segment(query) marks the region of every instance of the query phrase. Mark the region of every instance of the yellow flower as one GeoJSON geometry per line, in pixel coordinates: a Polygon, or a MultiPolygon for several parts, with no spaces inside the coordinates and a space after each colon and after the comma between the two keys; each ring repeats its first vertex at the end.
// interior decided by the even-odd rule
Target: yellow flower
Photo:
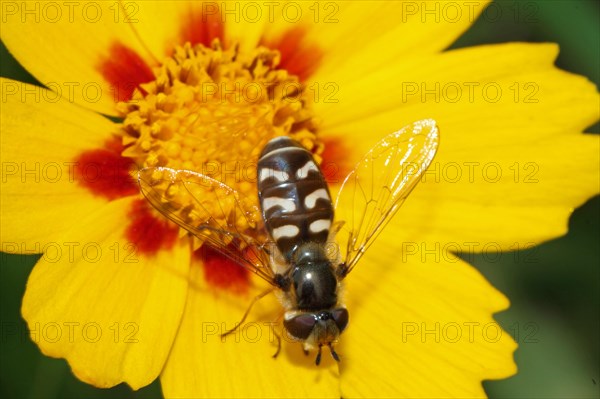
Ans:
{"type": "Polygon", "coordinates": [[[480,274],[453,254],[457,252],[511,250],[566,233],[569,212],[598,190],[598,138],[580,132],[598,119],[598,95],[592,83],[553,67],[558,50],[556,45],[512,43],[443,52],[483,11],[485,2],[257,2],[193,3],[179,2],[93,2],[64,5],[54,2],[3,4],[3,40],[11,52],[49,90],[2,78],[2,203],[1,240],[5,251],[23,253],[33,249],[44,253],[29,279],[21,310],[38,345],[47,356],[66,358],[77,378],[103,388],[126,382],[136,390],[159,377],[165,397],[485,397],[480,381],[508,377],[516,371],[512,356],[516,344],[491,316],[508,307],[508,300],[487,283],[480,274]],[[338,345],[341,363],[327,359],[318,367],[295,345],[283,340],[282,354],[272,360],[276,345],[269,323],[277,320],[281,307],[274,298],[264,298],[254,308],[245,327],[222,342],[219,334],[234,326],[263,284],[205,246],[196,250],[188,237],[147,205],[130,176],[131,169],[159,164],[230,176],[232,186],[252,199],[255,187],[243,178],[266,140],[277,135],[292,135],[315,153],[336,192],[345,172],[379,139],[416,119],[436,118],[443,138],[438,157],[401,211],[347,279],[347,304],[352,318],[338,345]],[[100,114],[124,118],[122,122],[113,122],[100,114]]]}

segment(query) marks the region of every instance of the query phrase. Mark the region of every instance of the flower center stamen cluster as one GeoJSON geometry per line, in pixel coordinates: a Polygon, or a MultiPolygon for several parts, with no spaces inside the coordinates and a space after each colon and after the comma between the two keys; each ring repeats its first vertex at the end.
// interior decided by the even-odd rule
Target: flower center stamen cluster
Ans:
{"type": "MultiPolygon", "coordinates": [[[[291,137],[313,152],[318,162],[324,145],[316,137],[317,126],[308,99],[298,78],[282,69],[277,69],[280,59],[279,52],[260,47],[250,52],[242,52],[236,45],[224,50],[219,40],[214,40],[210,47],[187,44],[175,48],[173,55],[154,71],[157,80],[141,85],[129,102],[119,103],[118,108],[124,119],[122,127],[124,150],[122,155],[133,159],[139,168],[162,166],[199,172],[222,182],[239,192],[241,198],[251,198],[257,205],[256,180],[256,163],[263,146],[273,137],[286,135],[291,137]]],[[[166,203],[176,207],[182,219],[193,225],[201,224],[202,220],[194,220],[193,204],[159,176],[154,176],[157,184],[155,189],[162,193],[166,203]]],[[[249,224],[260,223],[258,213],[249,220],[249,224]]]]}

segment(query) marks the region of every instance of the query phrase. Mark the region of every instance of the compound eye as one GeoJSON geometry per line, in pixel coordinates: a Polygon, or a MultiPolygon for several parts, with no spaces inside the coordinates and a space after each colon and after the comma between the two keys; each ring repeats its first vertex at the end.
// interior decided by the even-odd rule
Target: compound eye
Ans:
{"type": "Polygon", "coordinates": [[[346,308],[340,308],[332,311],[331,314],[338,328],[340,333],[345,329],[348,323],[349,319],[349,314],[346,308]]]}
{"type": "Polygon", "coordinates": [[[301,340],[306,340],[310,336],[317,321],[315,315],[307,313],[296,316],[288,320],[284,320],[284,326],[289,333],[294,337],[301,340]]]}

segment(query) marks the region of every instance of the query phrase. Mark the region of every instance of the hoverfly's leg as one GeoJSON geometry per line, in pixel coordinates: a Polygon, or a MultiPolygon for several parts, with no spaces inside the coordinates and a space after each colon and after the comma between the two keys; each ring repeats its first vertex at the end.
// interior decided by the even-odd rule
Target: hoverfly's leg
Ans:
{"type": "Polygon", "coordinates": [[[303,347],[302,349],[305,356],[308,356],[309,354],[309,350],[303,347]]]}
{"type": "Polygon", "coordinates": [[[320,365],[322,349],[322,345],[320,344],[319,344],[317,356],[315,360],[315,363],[317,366],[320,365]]]}
{"type": "Polygon", "coordinates": [[[275,336],[277,340],[277,349],[275,353],[272,357],[275,359],[279,354],[281,350],[281,338],[279,334],[275,331],[273,331],[275,336]]]}
{"type": "MultiPolygon", "coordinates": [[[[272,357],[275,358],[278,356],[281,350],[281,337],[276,331],[274,327],[273,329],[273,333],[277,340],[277,349],[275,353],[272,357]]],[[[275,324],[279,324],[281,321],[284,315],[284,313],[281,313],[278,317],[275,322],[275,324]]]]}
{"type": "Polygon", "coordinates": [[[221,333],[221,338],[222,338],[234,332],[241,327],[251,310],[254,304],[265,296],[269,294],[274,291],[274,287],[269,289],[263,292],[254,298],[248,307],[239,323],[233,328],[229,330],[222,334],[221,333]]]}
{"type": "Polygon", "coordinates": [[[343,279],[348,274],[349,270],[349,268],[345,262],[343,262],[338,265],[336,269],[336,273],[338,277],[343,279]]]}
{"type": "Polygon", "coordinates": [[[330,349],[332,357],[338,362],[340,361],[338,354],[335,351],[331,343],[328,344],[328,345],[330,349]]]}

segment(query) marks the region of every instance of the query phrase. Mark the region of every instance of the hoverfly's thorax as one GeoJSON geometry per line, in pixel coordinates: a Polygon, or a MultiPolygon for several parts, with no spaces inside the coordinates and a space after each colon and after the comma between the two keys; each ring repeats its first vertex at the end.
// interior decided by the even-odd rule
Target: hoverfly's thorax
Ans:
{"type": "Polygon", "coordinates": [[[291,262],[294,268],[291,271],[291,279],[299,309],[314,311],[315,310],[327,309],[335,305],[337,301],[337,280],[330,261],[326,256],[323,245],[312,242],[300,244],[292,256],[291,262]]]}
{"type": "Polygon", "coordinates": [[[336,289],[337,281],[328,265],[318,264],[311,264],[300,268],[296,268],[292,275],[293,286],[296,297],[298,309],[312,311],[331,308],[337,303],[337,294],[336,289]]]}
{"type": "Polygon", "coordinates": [[[257,174],[259,200],[266,229],[284,257],[289,263],[294,253],[302,243],[311,242],[321,244],[326,244],[334,214],[333,207],[326,182],[311,153],[298,143],[286,137],[280,137],[270,141],[265,147],[258,162],[257,174]]]}

